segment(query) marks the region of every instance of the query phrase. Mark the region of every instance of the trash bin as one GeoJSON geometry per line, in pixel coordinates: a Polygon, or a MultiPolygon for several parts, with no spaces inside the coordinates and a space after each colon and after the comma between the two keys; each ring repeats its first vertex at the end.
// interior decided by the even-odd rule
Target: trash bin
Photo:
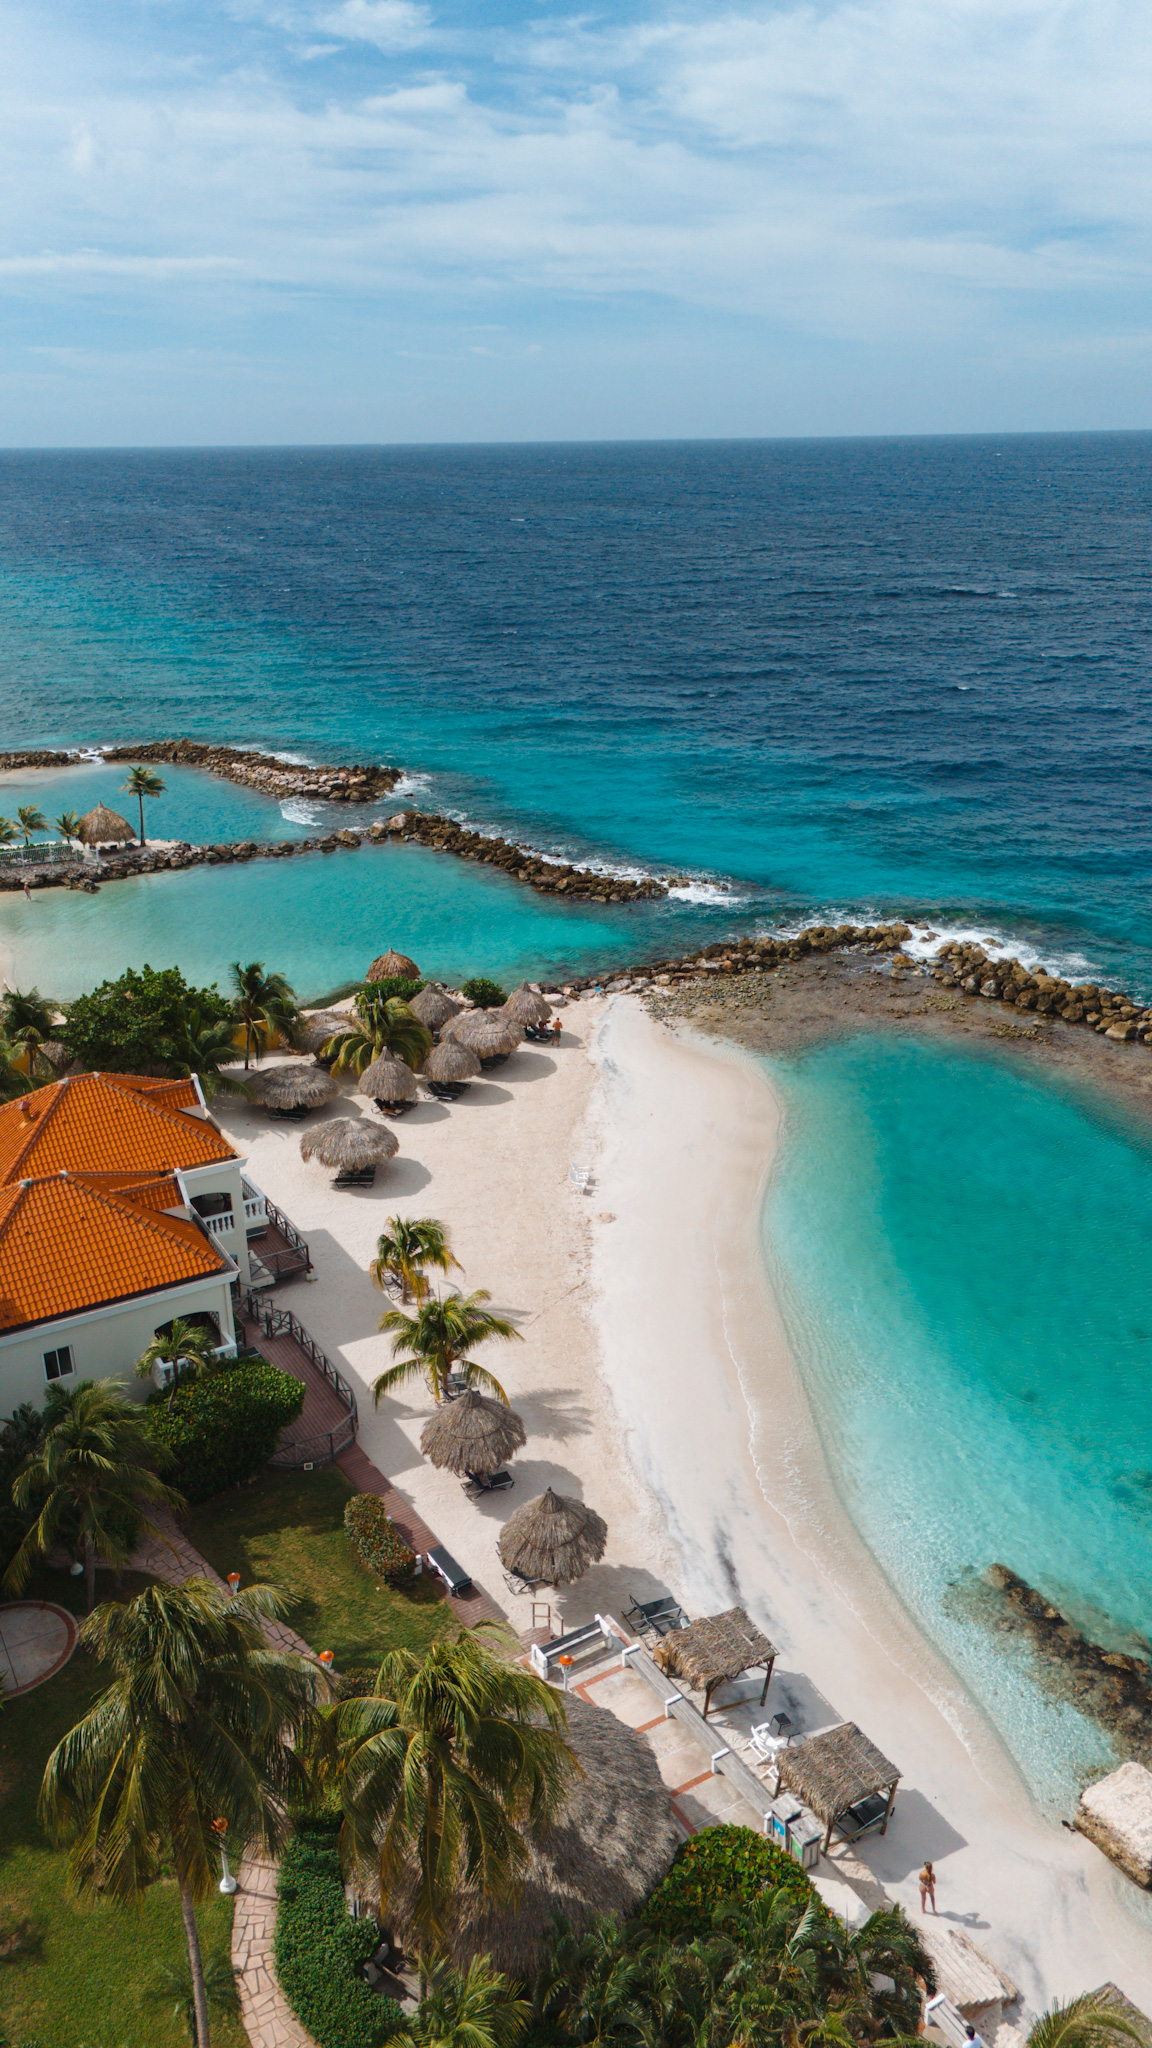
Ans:
{"type": "Polygon", "coordinates": [[[769,1811],[770,1837],[774,1845],[787,1853],[789,1845],[789,1832],[792,1822],[800,1817],[802,1810],[795,1798],[789,1795],[781,1795],[772,1802],[769,1811]]]}
{"type": "Polygon", "coordinates": [[[802,1810],[789,1823],[789,1846],[791,1854],[804,1869],[814,1868],[819,1860],[822,1838],[825,1832],[823,1823],[815,1816],[806,1810],[802,1810]]]}

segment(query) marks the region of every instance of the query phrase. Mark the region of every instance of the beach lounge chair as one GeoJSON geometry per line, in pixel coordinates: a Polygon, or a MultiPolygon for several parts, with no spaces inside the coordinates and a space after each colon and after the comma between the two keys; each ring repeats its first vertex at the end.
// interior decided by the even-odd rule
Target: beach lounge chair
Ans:
{"type": "Polygon", "coordinates": [[[663,1635],[684,1624],[683,1610],[672,1596],[662,1596],[647,1602],[638,1602],[630,1595],[630,1607],[622,1612],[621,1619],[639,1635],[654,1633],[663,1635]]]}
{"type": "Polygon", "coordinates": [[[775,1716],[773,1721],[754,1725],[751,1730],[749,1748],[758,1765],[763,1764],[775,1766],[781,1750],[788,1746],[792,1726],[789,1721],[787,1733],[775,1732],[774,1723],[779,1720],[787,1720],[787,1716],[775,1716]]]}
{"type": "Polygon", "coordinates": [[[473,1499],[484,1493],[503,1491],[511,1488],[514,1483],[513,1475],[505,1468],[489,1474],[466,1474],[463,1483],[465,1492],[473,1499]]]}
{"type": "Polygon", "coordinates": [[[452,1557],[443,1546],[435,1546],[425,1553],[427,1565],[442,1579],[450,1594],[459,1596],[471,1590],[472,1580],[452,1557]]]}
{"type": "Polygon", "coordinates": [[[583,1193],[588,1193],[591,1179],[591,1169],[570,1163],[568,1175],[569,1181],[575,1191],[583,1193]]]}
{"type": "Polygon", "coordinates": [[[275,1107],[270,1109],[269,1113],[270,1119],[297,1123],[301,1121],[309,1114],[308,1105],[300,1104],[288,1107],[275,1107]]]}
{"type": "Polygon", "coordinates": [[[508,1589],[514,1596],[521,1597],[528,1596],[534,1591],[536,1582],[527,1579],[517,1572],[504,1569],[502,1575],[508,1589]]]}
{"type": "Polygon", "coordinates": [[[340,1188],[355,1187],[365,1187],[374,1185],[376,1170],[375,1163],[365,1167],[343,1170],[334,1177],[333,1185],[340,1188]]]}
{"type": "Polygon", "coordinates": [[[466,1083],[439,1083],[425,1079],[425,1085],[433,1097],[441,1100],[454,1101],[463,1093],[466,1083]]]}

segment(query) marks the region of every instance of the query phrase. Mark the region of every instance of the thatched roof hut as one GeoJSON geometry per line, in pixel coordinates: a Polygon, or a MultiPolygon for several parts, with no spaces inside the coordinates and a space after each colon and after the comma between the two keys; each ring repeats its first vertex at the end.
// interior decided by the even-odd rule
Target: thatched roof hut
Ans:
{"type": "MultiPolygon", "coordinates": [[[[870,1827],[880,1822],[880,1833],[885,1832],[901,1773],[852,1722],[846,1722],[778,1753],[780,1787],[792,1792],[826,1824],[825,1851],[829,1845],[833,1829],[844,1822],[852,1808],[873,1799],[883,1804],[867,1822],[870,1827]]],[[[860,1831],[859,1821],[841,1831],[851,1835],[860,1831]]]]}
{"type": "Polygon", "coordinates": [[[521,1039],[521,1029],[513,1025],[498,1012],[474,1010],[453,1019],[443,1028],[442,1040],[449,1038],[474,1050],[481,1060],[504,1058],[515,1050],[521,1039]]]}
{"type": "MultiPolygon", "coordinates": [[[[608,1710],[593,1705],[573,1693],[567,1696],[567,1740],[582,1770],[572,1781],[563,1815],[538,1842],[528,1841],[528,1861],[516,1903],[493,1903],[477,1893],[455,1895],[446,1943],[454,1962],[465,1966],[474,1956],[490,1954],[495,1966],[520,1981],[531,1980],[544,1956],[551,1918],[559,1911],[578,1933],[603,1914],[632,1915],[669,1870],[680,1836],[651,1745],[608,1710]]],[[[398,1892],[381,1905],[381,1918],[402,1944],[415,1943],[410,1916],[417,1875],[414,1870],[398,1892]]],[[[362,1877],[367,1895],[375,1898],[378,1879],[366,1870],[362,1877]]]]}
{"type": "Polygon", "coordinates": [[[51,1039],[41,1042],[37,1048],[38,1055],[58,1074],[63,1074],[72,1061],[72,1055],[68,1048],[59,1040],[51,1039]]]}
{"type": "Polygon", "coordinates": [[[559,1496],[550,1488],[514,1512],[502,1529],[497,1544],[503,1568],[531,1582],[556,1586],[575,1582],[604,1554],[608,1524],[592,1509],[577,1499],[559,1496]]]}
{"type": "Polygon", "coordinates": [[[302,1017],[296,1036],[296,1042],[302,1050],[314,1055],[319,1054],[323,1046],[333,1037],[352,1029],[355,1020],[346,1013],[331,1011],[316,1011],[302,1017]]]}
{"type": "Polygon", "coordinates": [[[422,1069],[423,1075],[434,1086],[461,1086],[480,1075],[481,1063],[476,1052],[463,1043],[453,1038],[445,1037],[425,1058],[422,1069]]]}
{"type": "Polygon", "coordinates": [[[532,1024],[538,1025],[548,1021],[552,1014],[551,1005],[538,993],[529,988],[528,983],[522,983],[505,1002],[497,1014],[504,1016],[510,1021],[521,1026],[532,1024]]]}
{"type": "Polygon", "coordinates": [[[765,1700],[777,1651],[766,1636],[752,1624],[743,1608],[735,1607],[716,1616],[700,1618],[681,1630],[674,1630],[655,1647],[654,1658],[668,1676],[685,1679],[688,1684],[705,1693],[703,1713],[706,1719],[714,1690],[721,1683],[735,1679],[748,1669],[767,1667],[760,1703],[765,1700]]]}
{"type": "Polygon", "coordinates": [[[417,1098],[416,1076],[404,1062],[385,1054],[373,1061],[358,1078],[358,1090],[365,1097],[384,1103],[409,1103],[417,1098]]]}
{"type": "Polygon", "coordinates": [[[323,1165],[341,1172],[358,1172],[385,1162],[399,1151],[399,1142],[394,1133],[385,1125],[354,1119],[334,1118],[314,1128],[301,1136],[300,1149],[304,1160],[314,1159],[323,1165]]]}
{"type": "Polygon", "coordinates": [[[461,1005],[441,989],[427,985],[411,999],[409,1006],[413,1013],[425,1027],[435,1033],[440,1031],[449,1020],[460,1013],[461,1005]]]}
{"type": "Polygon", "coordinates": [[[425,1425],[421,1435],[421,1451],[435,1467],[463,1476],[474,1473],[487,1475],[500,1469],[527,1442],[522,1418],[505,1402],[469,1387],[455,1400],[443,1403],[425,1425]]]}
{"type": "Polygon", "coordinates": [[[91,846],[110,843],[120,844],[137,840],[137,831],[124,818],[100,803],[82,817],[77,828],[76,836],[82,844],[91,846]]]}
{"type": "Polygon", "coordinates": [[[311,1109],[318,1107],[330,1100],[338,1092],[336,1082],[321,1069],[298,1062],[291,1062],[257,1073],[249,1073],[246,1078],[258,1100],[271,1110],[311,1109]]]}
{"type": "Polygon", "coordinates": [[[397,978],[420,979],[420,969],[413,960],[391,949],[371,962],[364,979],[371,983],[397,978]]]}

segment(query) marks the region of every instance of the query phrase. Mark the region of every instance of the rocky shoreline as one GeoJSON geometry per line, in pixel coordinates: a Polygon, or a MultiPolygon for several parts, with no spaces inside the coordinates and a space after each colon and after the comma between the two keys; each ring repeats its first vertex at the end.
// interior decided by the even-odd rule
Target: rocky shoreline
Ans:
{"type": "MultiPolygon", "coordinates": [[[[309,798],[331,802],[362,804],[380,800],[394,789],[404,772],[398,768],[359,764],[348,766],[311,766],[288,762],[281,757],[225,746],[184,739],[150,742],[134,747],[119,746],[100,750],[102,759],[109,762],[156,763],[196,767],[282,800],[286,798],[309,798]]],[[[32,768],[57,769],[79,765],[86,757],[78,751],[32,750],[0,754],[0,772],[32,768]]]]}
{"type": "Polygon", "coordinates": [[[1044,1595],[1002,1563],[993,1563],[984,1576],[993,1598],[990,1619],[997,1632],[1024,1636],[1037,1656],[1046,1690],[1067,1701],[1107,1730],[1125,1756],[1152,1766],[1152,1669],[1146,1652],[1143,1658],[1098,1645],[1076,1628],[1044,1595]]]}

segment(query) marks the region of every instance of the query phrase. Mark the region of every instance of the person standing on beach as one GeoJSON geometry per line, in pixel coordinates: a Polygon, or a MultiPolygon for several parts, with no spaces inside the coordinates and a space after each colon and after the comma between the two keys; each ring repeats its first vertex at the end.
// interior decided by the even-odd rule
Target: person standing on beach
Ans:
{"type": "Polygon", "coordinates": [[[22,883],[24,893],[26,900],[31,901],[31,892],[28,878],[25,876],[22,883]]]}
{"type": "Polygon", "coordinates": [[[933,1914],[937,1913],[935,1894],[936,1878],[931,1860],[926,1860],[919,1874],[920,1904],[922,1915],[927,1909],[927,1901],[931,1901],[933,1914]]]}

